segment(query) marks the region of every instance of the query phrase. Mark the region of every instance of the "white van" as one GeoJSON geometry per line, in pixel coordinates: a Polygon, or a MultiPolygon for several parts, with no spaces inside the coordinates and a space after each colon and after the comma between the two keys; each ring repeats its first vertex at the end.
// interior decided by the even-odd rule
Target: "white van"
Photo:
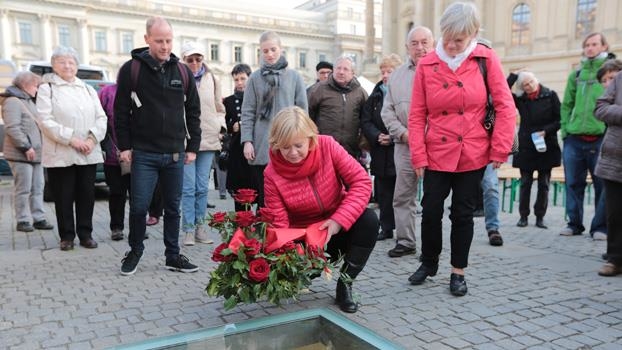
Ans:
{"type": "MultiPolygon", "coordinates": [[[[108,76],[106,72],[102,67],[80,64],[78,67],[77,77],[83,80],[89,81],[89,80],[109,82],[108,76]]],[[[48,61],[36,61],[28,64],[27,70],[42,76],[47,73],[51,73],[52,71],[51,63],[48,61]]]]}

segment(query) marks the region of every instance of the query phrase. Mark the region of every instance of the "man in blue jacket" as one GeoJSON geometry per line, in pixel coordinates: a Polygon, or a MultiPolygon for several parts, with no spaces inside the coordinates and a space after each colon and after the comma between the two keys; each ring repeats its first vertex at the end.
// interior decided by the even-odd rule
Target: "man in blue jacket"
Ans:
{"type": "Polygon", "coordinates": [[[155,186],[159,180],[164,206],[164,222],[163,235],[167,269],[182,272],[195,272],[199,269],[182,255],[178,244],[180,221],[180,202],[183,180],[183,164],[194,161],[200,144],[200,103],[195,84],[187,81],[193,76],[189,69],[171,52],[173,35],[170,23],[161,17],[153,17],[147,20],[145,40],[149,47],[132,50],[132,60],[125,63],[119,71],[117,92],[115,102],[116,131],[121,161],[132,163],[130,214],[129,219],[129,244],[131,249],[122,261],[121,275],[133,275],[144,250],[143,241],[146,229],[145,219],[155,186]]]}

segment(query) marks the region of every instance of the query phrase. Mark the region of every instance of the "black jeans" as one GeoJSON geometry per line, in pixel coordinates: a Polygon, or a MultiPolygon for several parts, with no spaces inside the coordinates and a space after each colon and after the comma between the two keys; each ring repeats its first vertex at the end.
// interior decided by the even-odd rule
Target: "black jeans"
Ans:
{"type": "Polygon", "coordinates": [[[94,185],[96,174],[96,164],[90,165],[74,165],[67,167],[61,167],[47,168],[48,178],[49,183],[54,199],[59,236],[62,241],[73,241],[77,235],[81,242],[91,239],[93,227],[92,222],[94,206],[94,185]],[[75,223],[74,220],[74,203],[75,205],[75,223]]]}
{"type": "Polygon", "coordinates": [[[444,210],[444,203],[451,190],[452,194],[450,211],[451,229],[450,239],[451,243],[451,265],[455,268],[465,268],[468,264],[468,257],[473,236],[473,213],[475,209],[478,195],[481,191],[480,184],[482,180],[485,167],[477,170],[457,173],[426,170],[423,182],[422,216],[421,233],[422,251],[421,260],[424,265],[429,266],[437,265],[442,248],[442,222],[444,210]]]}
{"type": "Polygon", "coordinates": [[[379,216],[381,229],[387,231],[391,231],[395,229],[395,220],[393,208],[393,199],[396,180],[396,176],[379,177],[375,176],[375,195],[379,208],[379,216]]]}
{"type": "Polygon", "coordinates": [[[605,198],[607,226],[608,230],[607,237],[607,247],[608,261],[618,266],[622,266],[622,207],[620,206],[619,199],[622,195],[622,183],[614,181],[603,179],[606,194],[605,198]]]}
{"type": "Polygon", "coordinates": [[[130,190],[130,174],[122,175],[120,166],[104,165],[104,172],[107,184],[109,188],[109,198],[108,202],[110,217],[110,222],[109,226],[111,231],[124,229],[124,219],[126,199],[130,190]]]}
{"type": "MultiPolygon", "coordinates": [[[[548,197],[550,184],[551,168],[543,170],[538,170],[538,176],[537,180],[538,184],[536,200],[534,204],[534,213],[537,218],[542,218],[546,213],[548,205],[548,197]]],[[[529,216],[530,212],[529,206],[530,202],[530,197],[533,180],[533,170],[520,169],[521,178],[520,183],[519,214],[525,218],[529,216]]]]}
{"type": "Polygon", "coordinates": [[[351,246],[356,246],[369,249],[370,255],[376,243],[379,224],[378,217],[372,209],[365,209],[365,210],[348,231],[343,230],[332,236],[327,246],[327,252],[331,255],[331,260],[335,260],[340,256],[347,255],[351,246]]]}
{"type": "Polygon", "coordinates": [[[161,191],[160,188],[159,181],[158,181],[154,190],[152,198],[148,210],[149,216],[158,218],[162,217],[164,208],[161,191]]]}

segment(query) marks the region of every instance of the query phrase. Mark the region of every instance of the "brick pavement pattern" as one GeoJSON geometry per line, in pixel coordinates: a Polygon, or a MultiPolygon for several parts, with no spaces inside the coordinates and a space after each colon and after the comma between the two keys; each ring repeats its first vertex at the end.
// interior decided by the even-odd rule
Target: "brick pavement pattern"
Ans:
{"type": "MultiPolygon", "coordinates": [[[[448,252],[449,220],[444,221],[444,246],[438,275],[419,286],[411,286],[406,280],[418,266],[418,255],[401,258],[389,258],[386,252],[394,246],[393,240],[379,241],[367,266],[353,286],[362,304],[358,313],[342,315],[409,349],[622,349],[622,277],[605,278],[596,275],[607,243],[593,240],[587,235],[562,238],[557,231],[563,227],[563,207],[551,206],[546,218],[549,230],[541,230],[531,225],[524,229],[516,227],[518,213],[500,215],[504,247],[488,246],[483,218],[475,218],[475,233],[467,275],[469,294],[461,298],[450,296],[448,288],[450,270],[448,252]]],[[[210,258],[215,245],[198,244],[181,250],[201,271],[191,274],[174,273],[164,269],[162,223],[148,228],[150,237],[146,242],[146,249],[135,276],[125,277],[119,274],[121,260],[127,248],[127,237],[118,243],[109,239],[107,200],[101,198],[96,202],[94,218],[94,236],[100,247],[90,251],[77,245],[72,252],[60,252],[57,231],[16,232],[12,211],[11,182],[5,178],[0,185],[0,349],[98,349],[276,314],[312,308],[327,307],[340,312],[333,302],[335,282],[318,281],[299,300],[278,307],[265,303],[246,305],[224,312],[222,299],[210,298],[203,292],[214,264],[210,258]]],[[[219,200],[216,191],[210,191],[210,203],[217,204],[217,210],[233,210],[232,199],[219,200]]],[[[53,204],[47,203],[48,218],[55,223],[53,204]]],[[[591,219],[593,205],[586,205],[585,219],[591,219]]],[[[217,232],[211,232],[211,238],[218,242],[217,232]]]]}

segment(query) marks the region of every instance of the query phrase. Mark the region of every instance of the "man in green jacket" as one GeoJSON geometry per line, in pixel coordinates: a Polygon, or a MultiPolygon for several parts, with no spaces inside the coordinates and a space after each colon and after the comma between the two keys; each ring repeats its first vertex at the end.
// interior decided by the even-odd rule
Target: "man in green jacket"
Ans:
{"type": "Polygon", "coordinates": [[[569,74],[561,110],[561,134],[564,141],[563,154],[563,162],[565,175],[566,195],[566,214],[568,218],[568,224],[559,234],[566,236],[581,235],[585,228],[583,224],[583,203],[588,169],[591,175],[594,187],[595,197],[595,213],[591,224],[590,233],[593,238],[599,240],[605,240],[607,232],[605,213],[604,193],[602,180],[593,174],[595,168],[606,127],[604,123],[595,118],[593,112],[597,98],[603,94],[604,90],[596,77],[598,70],[606,60],[615,56],[607,53],[608,45],[603,33],[591,33],[583,41],[583,56],[580,67],[569,74]]]}

